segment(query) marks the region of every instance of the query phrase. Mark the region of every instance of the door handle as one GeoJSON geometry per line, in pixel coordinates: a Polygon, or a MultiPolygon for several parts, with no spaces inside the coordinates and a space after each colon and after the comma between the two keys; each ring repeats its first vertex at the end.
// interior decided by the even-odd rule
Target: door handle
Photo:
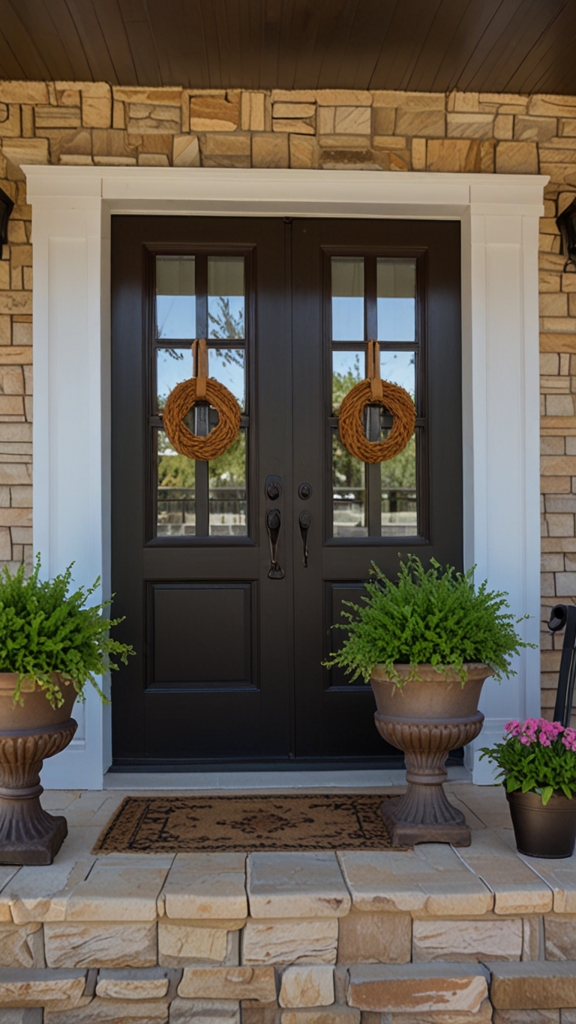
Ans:
{"type": "Polygon", "coordinates": [[[308,567],[308,531],[312,522],[312,515],[307,511],[300,512],[299,523],[303,546],[303,563],[304,567],[308,567]]]}
{"type": "Polygon", "coordinates": [[[270,568],[267,575],[271,579],[281,579],[285,576],[284,572],[279,565],[277,559],[279,537],[281,525],[281,511],[277,508],[268,508],[266,515],[266,528],[268,533],[270,550],[270,568]]]}

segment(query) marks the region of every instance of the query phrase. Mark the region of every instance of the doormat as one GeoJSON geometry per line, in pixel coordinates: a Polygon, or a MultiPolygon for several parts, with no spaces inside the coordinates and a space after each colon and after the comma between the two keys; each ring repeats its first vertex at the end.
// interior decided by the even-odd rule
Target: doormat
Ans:
{"type": "Polygon", "coordinates": [[[93,853],[166,853],[181,852],[343,850],[392,850],[389,836],[380,811],[383,800],[391,799],[380,794],[348,795],[298,795],[230,796],[182,796],[126,797],[97,840],[93,853]]]}

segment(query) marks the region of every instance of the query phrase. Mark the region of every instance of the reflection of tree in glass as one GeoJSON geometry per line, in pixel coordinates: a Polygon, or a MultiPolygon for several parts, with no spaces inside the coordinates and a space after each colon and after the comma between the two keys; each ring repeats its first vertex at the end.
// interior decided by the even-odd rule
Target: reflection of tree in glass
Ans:
{"type": "MultiPolygon", "coordinates": [[[[210,325],[209,333],[211,338],[223,339],[242,339],[244,335],[244,317],[241,309],[235,317],[230,308],[230,297],[218,297],[219,313],[208,312],[208,317],[210,325]]],[[[232,349],[216,349],[218,356],[223,358],[225,362],[243,366],[243,354],[232,349]]]]}
{"type": "MultiPolygon", "coordinates": [[[[182,454],[176,454],[163,431],[158,432],[158,487],[193,488],[195,483],[195,462],[182,454]]],[[[232,446],[222,455],[209,463],[210,487],[232,487],[241,488],[245,486],[246,474],[246,452],[245,433],[243,430],[232,446]]]]}

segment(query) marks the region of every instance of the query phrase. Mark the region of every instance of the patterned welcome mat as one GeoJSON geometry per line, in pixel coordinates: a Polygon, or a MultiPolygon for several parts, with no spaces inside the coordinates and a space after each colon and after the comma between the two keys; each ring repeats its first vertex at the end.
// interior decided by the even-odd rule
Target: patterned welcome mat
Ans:
{"type": "Polygon", "coordinates": [[[126,797],[101,834],[94,848],[93,853],[158,853],[218,851],[377,850],[391,849],[390,839],[380,812],[384,796],[380,794],[362,795],[171,796],[126,797]]]}

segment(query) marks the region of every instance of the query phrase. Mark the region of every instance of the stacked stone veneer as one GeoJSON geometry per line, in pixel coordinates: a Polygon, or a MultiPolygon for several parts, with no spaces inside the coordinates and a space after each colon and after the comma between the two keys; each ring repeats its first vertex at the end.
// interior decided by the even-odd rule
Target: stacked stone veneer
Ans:
{"type": "MultiPolygon", "coordinates": [[[[181,89],[113,88],[104,83],[0,82],[0,184],[16,201],[0,269],[0,561],[13,566],[31,558],[31,426],[32,262],[30,209],[26,204],[24,177],[18,166],[28,163],[99,165],[307,168],[447,172],[547,173],[550,177],[541,229],[543,568],[542,587],[544,611],[557,599],[573,601],[576,594],[576,421],[574,417],[574,393],[576,389],[576,274],[564,274],[555,216],[576,194],[576,97],[462,93],[440,94],[330,90],[308,91],[198,91],[181,89]]],[[[543,635],[543,707],[550,713],[559,657],[545,631],[543,635]]]]}
{"type": "Polygon", "coordinates": [[[195,854],[172,857],[134,855],[62,860],[51,868],[0,869],[0,1024],[37,1023],[43,1010],[45,1024],[151,1022],[181,1024],[481,1024],[574,1024],[576,1020],[576,884],[573,870],[539,862],[537,875],[494,835],[485,841],[476,831],[477,842],[460,856],[447,846],[428,845],[409,853],[349,853],[195,854]]]}

